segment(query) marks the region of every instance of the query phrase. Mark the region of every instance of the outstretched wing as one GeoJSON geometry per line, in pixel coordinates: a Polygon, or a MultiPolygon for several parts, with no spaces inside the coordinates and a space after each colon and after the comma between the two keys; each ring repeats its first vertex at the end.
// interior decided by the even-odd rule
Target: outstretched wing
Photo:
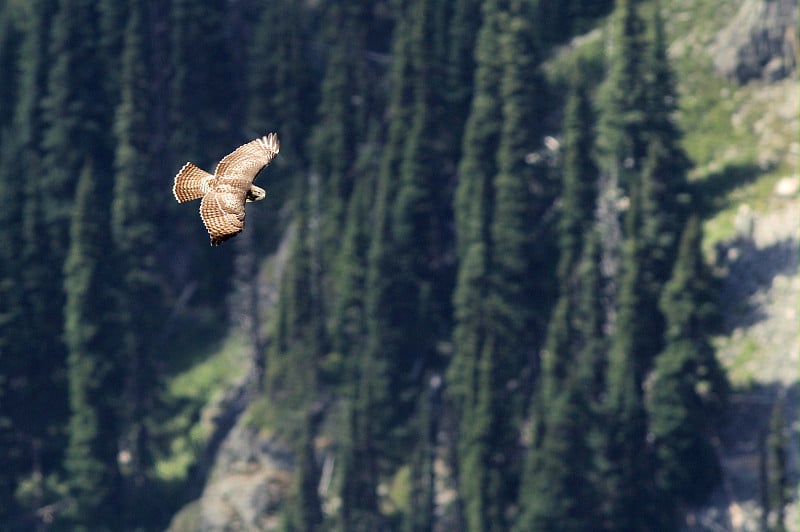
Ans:
{"type": "Polygon", "coordinates": [[[192,162],[187,162],[176,175],[174,180],[173,193],[177,201],[181,203],[201,198],[207,193],[214,176],[196,166],[192,162]]]}
{"type": "Polygon", "coordinates": [[[211,245],[218,245],[242,231],[244,226],[246,193],[249,186],[240,186],[244,183],[237,184],[217,183],[217,186],[203,197],[200,207],[200,214],[211,240],[211,245]]]}
{"type": "Polygon", "coordinates": [[[277,134],[273,132],[268,135],[245,144],[223,158],[219,163],[215,171],[215,176],[220,180],[247,180],[250,185],[260,170],[271,162],[279,154],[279,142],[277,134]]]}

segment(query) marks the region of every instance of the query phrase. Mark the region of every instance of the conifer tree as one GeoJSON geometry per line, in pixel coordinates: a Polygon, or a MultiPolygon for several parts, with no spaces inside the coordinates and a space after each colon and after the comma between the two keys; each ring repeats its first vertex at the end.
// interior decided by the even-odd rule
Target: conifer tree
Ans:
{"type": "Polygon", "coordinates": [[[576,328],[576,308],[579,295],[577,268],[581,255],[585,233],[589,233],[594,222],[594,208],[596,200],[597,170],[591,157],[593,146],[593,128],[594,124],[586,79],[580,64],[576,63],[573,69],[573,76],[565,108],[563,152],[564,161],[562,170],[563,182],[560,198],[560,212],[556,229],[559,258],[556,275],[561,292],[551,315],[544,348],[542,392],[544,396],[539,400],[547,402],[548,393],[543,389],[550,387],[557,390],[560,380],[566,375],[566,368],[572,365],[575,355],[581,344],[576,328]]]}
{"type": "Polygon", "coordinates": [[[490,230],[492,246],[492,280],[488,302],[491,328],[497,342],[495,347],[510,378],[515,379],[530,360],[529,355],[541,341],[542,326],[546,321],[552,294],[553,251],[547,216],[553,201],[553,188],[544,169],[525,160],[532,146],[541,146],[544,103],[547,97],[544,81],[538,71],[541,52],[532,34],[530,24],[531,12],[527,1],[512,1],[504,34],[501,39],[504,68],[501,89],[503,122],[497,156],[498,172],[493,181],[494,196],[493,215],[490,230]]]}
{"type": "Polygon", "coordinates": [[[620,223],[622,218],[620,196],[627,195],[638,171],[646,148],[646,140],[644,136],[646,108],[646,94],[643,64],[647,48],[645,23],[639,12],[640,0],[624,0],[617,2],[612,18],[612,54],[608,60],[607,75],[598,95],[597,157],[600,173],[598,196],[598,228],[601,234],[603,273],[610,280],[606,285],[606,320],[612,329],[616,319],[616,306],[624,233],[620,223]]]}
{"type": "Polygon", "coordinates": [[[586,68],[580,61],[576,61],[572,70],[572,76],[566,103],[563,128],[563,159],[561,201],[558,229],[559,253],[558,277],[560,286],[568,286],[583,247],[583,236],[587,233],[594,222],[594,210],[597,198],[597,168],[592,157],[594,146],[594,115],[589,95],[588,80],[585,73],[586,68]]]}
{"type": "Polygon", "coordinates": [[[386,523],[379,509],[377,491],[379,468],[379,453],[376,447],[379,443],[378,424],[369,417],[381,411],[381,386],[386,384],[380,380],[385,372],[376,365],[381,362],[364,355],[361,369],[353,382],[353,390],[347,408],[347,432],[342,441],[338,460],[340,464],[340,488],[341,508],[337,516],[336,530],[343,532],[367,532],[373,530],[381,530],[386,523]]]}
{"type": "MultiPolygon", "coordinates": [[[[642,274],[639,259],[639,243],[635,237],[629,237],[625,244],[623,260],[623,276],[620,281],[619,312],[609,352],[606,382],[606,400],[603,405],[603,419],[599,437],[598,458],[602,521],[606,530],[630,530],[646,528],[654,517],[653,469],[650,454],[646,444],[647,420],[642,387],[643,377],[642,359],[654,356],[647,350],[650,338],[641,318],[641,290],[642,274]]],[[[633,201],[629,213],[629,220],[638,218],[638,202],[633,201]]]]}
{"type": "Polygon", "coordinates": [[[248,91],[251,96],[248,102],[247,128],[257,133],[266,129],[278,131],[282,142],[281,158],[295,170],[307,167],[306,146],[316,107],[316,89],[308,62],[306,42],[303,34],[307,29],[304,6],[300,3],[285,0],[263,3],[259,20],[255,27],[249,59],[251,75],[248,80],[248,91]]]}
{"type": "Polygon", "coordinates": [[[647,401],[656,467],[656,480],[663,518],[676,527],[674,509],[681,504],[702,504],[708,497],[720,478],[720,467],[710,440],[709,427],[713,427],[722,411],[727,393],[727,382],[717,362],[707,336],[715,312],[715,291],[711,290],[710,275],[703,261],[700,245],[701,231],[699,220],[693,216],[689,221],[683,236],[673,275],[661,299],[661,306],[667,318],[666,348],[656,359],[647,401]]]}
{"type": "MultiPolygon", "coordinates": [[[[319,237],[309,221],[318,214],[312,211],[311,193],[309,184],[300,181],[297,194],[301,201],[295,214],[294,235],[285,274],[282,278],[272,347],[267,364],[269,371],[268,391],[271,397],[283,399],[287,414],[297,407],[301,410],[312,403],[319,377],[319,363],[323,354],[327,352],[328,339],[324,326],[324,305],[320,282],[320,273],[315,266],[317,262],[319,237]]],[[[296,432],[302,427],[301,420],[294,419],[289,428],[296,432]]]]}
{"type": "Polygon", "coordinates": [[[108,171],[111,160],[111,147],[107,134],[111,118],[108,97],[103,81],[107,59],[100,48],[99,19],[96,2],[87,0],[60,0],[59,8],[54,16],[50,51],[51,61],[47,83],[47,94],[43,102],[45,126],[43,137],[45,178],[49,192],[44,198],[48,238],[57,244],[53,258],[56,263],[65,256],[68,241],[67,230],[75,184],[86,156],[92,158],[95,171],[101,176],[108,171]]]}
{"type": "MultiPolygon", "coordinates": [[[[103,79],[107,59],[99,45],[98,16],[96,2],[87,0],[60,0],[56,12],[52,16],[52,33],[48,52],[46,94],[41,102],[43,129],[41,140],[43,157],[35,175],[41,175],[26,201],[24,262],[31,267],[25,273],[30,295],[28,319],[35,323],[51,323],[51,334],[35,333],[33,359],[48,360],[43,367],[64,367],[65,351],[61,336],[65,315],[64,287],[66,283],[64,265],[70,240],[70,221],[77,180],[87,160],[91,160],[92,179],[101,180],[110,173],[111,154],[109,137],[110,115],[106,90],[103,79]],[[47,188],[48,194],[40,193],[47,188]]],[[[72,319],[70,313],[80,310],[66,308],[66,320],[72,319]]],[[[102,201],[109,201],[107,194],[102,201]]]]}
{"type": "Polygon", "coordinates": [[[471,243],[488,241],[489,223],[491,216],[491,179],[497,174],[496,157],[502,121],[500,99],[500,81],[502,77],[502,64],[496,60],[500,55],[500,14],[506,4],[505,0],[492,0],[481,4],[482,21],[475,43],[475,71],[473,96],[464,132],[462,155],[458,169],[459,178],[454,201],[454,212],[457,242],[457,255],[460,261],[465,260],[471,243]]]}
{"type": "Polygon", "coordinates": [[[4,472],[0,477],[0,522],[9,518],[14,508],[15,477],[19,471],[20,461],[15,458],[16,445],[12,423],[13,413],[7,396],[13,393],[5,383],[14,377],[14,368],[8,357],[13,357],[16,346],[13,337],[22,320],[19,294],[15,287],[20,280],[21,271],[16,267],[22,244],[20,240],[22,211],[19,199],[22,195],[21,180],[11,170],[14,160],[17,143],[12,139],[9,125],[13,119],[18,87],[18,64],[19,48],[22,38],[8,5],[4,4],[0,9],[0,75],[9,81],[0,90],[0,101],[5,102],[0,112],[0,200],[7,206],[0,214],[0,465],[4,472]]]}
{"type": "Polygon", "coordinates": [[[444,85],[447,89],[445,97],[448,110],[448,125],[447,129],[453,136],[452,158],[456,163],[461,160],[461,153],[465,123],[468,117],[473,94],[475,74],[475,55],[476,37],[481,27],[481,6],[483,2],[479,0],[457,0],[453,2],[449,30],[449,44],[447,48],[447,59],[443,68],[445,72],[444,85]]]}
{"type": "Polygon", "coordinates": [[[318,479],[315,463],[313,442],[314,424],[312,420],[313,413],[306,413],[305,422],[295,444],[295,482],[285,511],[286,515],[285,530],[293,532],[313,532],[322,530],[323,518],[320,499],[317,491],[318,479]]]}
{"type": "MultiPolygon", "coordinates": [[[[526,371],[530,376],[532,355],[547,311],[549,284],[546,280],[554,265],[549,262],[547,231],[535,232],[529,227],[534,220],[542,227],[553,196],[543,170],[526,164],[526,154],[541,141],[542,133],[536,126],[541,123],[542,109],[536,102],[544,97],[544,86],[537,72],[540,51],[530,33],[528,4],[513,1],[509,9],[493,4],[484,11],[484,28],[495,28],[499,33],[480,33],[478,49],[486,44],[481,39],[486,35],[499,35],[502,74],[500,86],[495,86],[499,117],[495,173],[490,179],[478,178],[470,183],[468,174],[463,173],[456,200],[457,226],[460,231],[458,253],[463,253],[455,299],[457,324],[454,336],[457,358],[453,362],[451,382],[461,379],[463,402],[459,473],[467,526],[470,530],[483,530],[487,527],[504,527],[505,506],[515,499],[518,476],[511,468],[516,451],[516,440],[525,405],[521,397],[527,392],[526,371]],[[458,217],[468,205],[467,196],[473,209],[462,225],[458,217]],[[531,271],[536,271],[541,284],[530,283],[531,271]],[[475,303],[471,306],[462,305],[462,301],[475,303]]],[[[475,101],[465,138],[465,147],[477,130],[470,129],[480,123],[483,135],[491,130],[477,118],[487,119],[491,95],[482,94],[481,76],[486,74],[478,55],[475,101]]],[[[479,169],[471,166],[473,154],[466,147],[462,168],[472,171],[479,169]]]]}
{"type": "MultiPolygon", "coordinates": [[[[202,168],[213,171],[219,159],[240,143],[249,141],[256,136],[239,132],[244,103],[240,94],[242,76],[233,70],[236,64],[230,44],[226,37],[227,22],[232,4],[225,0],[211,0],[200,3],[193,0],[174,0],[150,8],[161,10],[161,15],[169,20],[169,55],[159,59],[170,64],[170,76],[163,89],[169,97],[158,125],[166,119],[169,123],[168,138],[161,139],[164,145],[168,146],[173,172],[186,161],[191,161],[202,168]]],[[[181,239],[180,245],[189,265],[205,265],[205,267],[190,268],[183,283],[197,282],[195,302],[210,302],[210,308],[219,309],[215,319],[222,320],[226,317],[223,297],[229,287],[225,282],[233,268],[233,253],[212,249],[204,238],[181,239]]],[[[170,206],[181,234],[204,235],[202,228],[197,226],[196,213],[185,210],[179,214],[179,204],[172,202],[170,206]]],[[[259,227],[255,220],[249,220],[249,229],[259,227]]],[[[247,215],[256,218],[258,209],[251,209],[247,215]]],[[[154,102],[163,106],[157,97],[154,102]]],[[[159,25],[152,25],[153,32],[159,25]]],[[[259,131],[258,136],[267,133],[259,131]]]]}
{"type": "Polygon", "coordinates": [[[110,0],[100,0],[98,4],[99,45],[108,59],[107,74],[105,78],[106,90],[109,96],[109,101],[112,106],[116,106],[120,99],[122,84],[121,76],[122,68],[122,60],[126,27],[130,9],[129,3],[110,0]]]}
{"type": "MultiPolygon", "coordinates": [[[[4,339],[5,377],[18,386],[3,398],[3,409],[9,413],[12,445],[7,448],[13,459],[7,470],[14,483],[24,475],[31,475],[34,496],[31,505],[43,504],[43,480],[61,466],[65,441],[65,427],[69,414],[66,377],[66,352],[62,337],[64,309],[62,266],[64,255],[56,256],[53,249],[65,250],[45,236],[50,229],[41,192],[46,180],[41,162],[43,133],[49,128],[42,99],[48,90],[48,74],[54,65],[51,56],[52,26],[58,6],[58,0],[36,0],[27,4],[27,27],[19,52],[19,90],[13,118],[13,142],[4,143],[0,172],[13,177],[6,191],[16,199],[8,204],[17,206],[19,210],[9,207],[2,215],[12,222],[8,227],[18,240],[5,242],[10,246],[2,251],[13,260],[5,263],[11,266],[12,284],[6,286],[13,291],[0,305],[11,304],[17,310],[8,316],[7,329],[0,334],[4,339]],[[19,175],[42,176],[36,179],[19,180],[19,175]],[[40,327],[41,323],[51,324],[45,331],[40,327]]],[[[62,227],[69,227],[68,220],[64,220],[62,227]]],[[[70,193],[63,199],[72,201],[70,193]]],[[[69,231],[62,231],[65,240],[69,231]]]]}
{"type": "Polygon", "coordinates": [[[474,94],[465,128],[462,155],[458,170],[459,177],[454,200],[454,214],[456,233],[456,252],[459,263],[453,298],[455,323],[453,331],[454,355],[448,370],[448,392],[455,404],[457,416],[464,416],[475,402],[477,366],[485,339],[484,307],[490,266],[491,243],[489,234],[492,214],[492,179],[496,174],[496,153],[500,135],[501,121],[499,82],[502,72],[496,59],[499,55],[500,15],[504,2],[492,1],[481,5],[482,21],[475,46],[475,67],[474,94]]]}
{"type": "Polygon", "coordinates": [[[597,501],[594,482],[592,449],[589,441],[592,425],[592,410],[587,407],[591,404],[586,372],[576,368],[563,381],[560,393],[551,395],[544,416],[542,441],[538,443],[537,448],[530,450],[526,462],[525,478],[521,490],[519,504],[522,512],[515,526],[515,530],[523,531],[536,530],[582,531],[591,529],[598,524],[597,501]]]}
{"type": "Polygon", "coordinates": [[[603,292],[603,280],[599,265],[600,261],[600,251],[599,236],[596,228],[591,228],[585,236],[580,260],[576,268],[577,290],[580,295],[576,302],[574,315],[574,330],[578,340],[575,350],[578,370],[585,373],[582,381],[586,387],[586,397],[595,414],[601,399],[605,392],[605,386],[608,340],[605,328],[603,292]]]}
{"type": "Polygon", "coordinates": [[[236,79],[232,70],[231,53],[223,34],[227,3],[223,0],[213,0],[199,4],[190,0],[173,0],[171,17],[173,29],[172,52],[172,62],[174,70],[171,89],[172,148],[179,159],[191,160],[203,167],[212,166],[215,155],[226,153],[235,140],[232,131],[233,125],[229,119],[231,102],[237,101],[234,90],[237,86],[229,81],[236,79]]]}
{"type": "Polygon", "coordinates": [[[353,190],[356,177],[354,169],[359,144],[364,140],[362,133],[366,128],[360,107],[365,104],[364,88],[360,81],[366,74],[363,64],[364,43],[365,31],[360,27],[364,6],[345,6],[335,2],[328,9],[326,14],[330,22],[325,29],[329,32],[324,36],[332,43],[326,63],[325,76],[322,83],[317,121],[311,138],[312,168],[321,176],[324,202],[323,248],[328,263],[337,251],[337,238],[344,226],[348,201],[353,190]]]}
{"type": "Polygon", "coordinates": [[[647,93],[644,66],[648,46],[645,23],[640,12],[641,0],[621,0],[616,6],[614,15],[613,44],[614,55],[610,58],[609,71],[600,96],[601,110],[598,127],[598,145],[602,171],[616,175],[622,190],[627,190],[633,172],[641,168],[641,162],[646,150],[646,127],[647,93]]]}
{"type": "Polygon", "coordinates": [[[369,432],[386,437],[381,445],[376,445],[371,449],[393,453],[388,427],[397,427],[412,412],[413,398],[410,370],[421,354],[415,351],[416,338],[412,332],[417,309],[417,295],[407,293],[411,280],[408,268],[408,249],[398,251],[395,239],[394,210],[399,191],[399,178],[407,141],[406,123],[410,120],[414,102],[412,28],[409,15],[404,10],[400,15],[393,45],[395,56],[391,78],[390,110],[395,116],[389,127],[387,143],[382,154],[377,184],[373,227],[368,255],[365,299],[367,337],[365,345],[367,362],[363,362],[373,370],[362,377],[373,381],[364,385],[375,392],[369,395],[372,408],[384,409],[381,414],[368,417],[364,422],[384,425],[371,427],[369,432]]]}
{"type": "Polygon", "coordinates": [[[149,425],[153,416],[160,372],[155,360],[154,341],[163,318],[154,243],[157,239],[157,221],[163,217],[163,203],[152,198],[151,191],[159,187],[154,178],[159,173],[152,162],[156,157],[151,139],[151,124],[159,119],[151,113],[153,97],[151,84],[141,81],[153,79],[150,52],[151,35],[148,21],[150,13],[145,4],[131,5],[126,29],[120,77],[122,82],[121,100],[116,112],[114,130],[117,140],[115,164],[115,177],[111,210],[111,227],[119,277],[117,311],[121,332],[119,362],[125,368],[126,382],[124,391],[126,410],[123,414],[125,449],[131,456],[126,473],[133,500],[126,501],[131,512],[138,504],[135,499],[147,489],[145,482],[147,469],[151,466],[149,425]],[[143,335],[142,331],[152,331],[151,335],[143,335]]]}
{"type": "Polygon", "coordinates": [[[405,513],[403,523],[403,530],[410,532],[433,532],[435,523],[435,473],[434,468],[436,449],[436,437],[439,425],[438,416],[440,412],[440,377],[435,375],[428,378],[428,384],[418,396],[416,410],[411,429],[414,435],[413,448],[410,452],[410,496],[409,507],[405,513]]]}
{"type": "Polygon", "coordinates": [[[413,367],[418,375],[435,363],[435,343],[449,323],[449,300],[452,283],[452,270],[445,257],[449,207],[445,194],[448,177],[442,170],[445,165],[443,146],[428,141],[430,136],[438,137],[441,125],[439,114],[442,102],[440,73],[443,57],[437,55],[437,43],[435,37],[443,30],[437,26],[441,21],[436,17],[445,1],[411,3],[407,12],[409,31],[409,59],[413,75],[413,98],[410,127],[407,131],[404,149],[399,167],[399,186],[391,208],[392,246],[398,271],[393,290],[398,294],[404,294],[403,301],[394,301],[395,306],[406,306],[399,309],[398,316],[406,315],[397,325],[408,339],[404,348],[408,353],[398,369],[406,374],[411,374],[413,367]]]}
{"type": "MultiPolygon", "coordinates": [[[[357,182],[348,207],[348,213],[342,237],[341,247],[335,266],[335,277],[333,281],[334,307],[332,311],[332,347],[340,356],[347,357],[346,366],[356,365],[361,347],[366,335],[365,324],[366,320],[364,290],[366,282],[367,252],[369,248],[370,234],[369,227],[371,219],[374,181],[365,175],[357,182]]],[[[351,375],[348,370],[345,375],[351,375]]]]}
{"type": "Polygon", "coordinates": [[[535,392],[530,414],[531,424],[531,444],[527,454],[523,482],[519,498],[521,514],[516,526],[517,530],[582,530],[598,524],[600,504],[595,456],[595,438],[602,427],[598,420],[601,409],[600,399],[605,393],[605,364],[607,345],[603,329],[602,282],[598,265],[599,251],[596,231],[590,229],[585,236],[583,248],[568,286],[580,296],[561,298],[553,313],[549,335],[546,357],[569,356],[571,363],[561,367],[561,375],[555,376],[555,363],[545,360],[540,382],[535,392]],[[570,318],[570,337],[564,337],[564,318],[567,314],[570,318]]]}
{"type": "Polygon", "coordinates": [[[87,160],[79,180],[70,230],[70,250],[64,267],[66,299],[65,314],[65,340],[69,350],[68,369],[71,415],[69,425],[69,439],[64,466],[67,473],[69,492],[74,501],[68,513],[75,526],[88,528],[109,527],[120,521],[120,475],[117,461],[119,434],[119,390],[122,382],[113,323],[109,323],[110,310],[113,306],[113,277],[108,255],[110,237],[107,222],[109,213],[102,206],[109,204],[109,192],[96,177],[91,160],[87,160]]]}
{"type": "Polygon", "coordinates": [[[318,272],[313,265],[317,262],[319,236],[313,231],[310,220],[317,215],[309,198],[313,189],[301,181],[297,194],[301,201],[295,214],[295,232],[285,273],[281,281],[276,328],[267,365],[269,372],[267,391],[270,398],[280,403],[278,410],[281,416],[282,429],[291,442],[298,467],[291,499],[286,515],[289,530],[311,531],[320,529],[322,518],[320,502],[316,489],[318,474],[313,455],[313,441],[318,423],[315,403],[320,384],[320,361],[327,348],[327,338],[324,327],[323,303],[318,272]]]}
{"type": "Polygon", "coordinates": [[[11,8],[7,3],[0,7],[0,71],[5,81],[0,89],[0,99],[3,103],[0,113],[0,143],[3,142],[6,130],[12,121],[19,88],[19,59],[22,34],[11,8]]]}

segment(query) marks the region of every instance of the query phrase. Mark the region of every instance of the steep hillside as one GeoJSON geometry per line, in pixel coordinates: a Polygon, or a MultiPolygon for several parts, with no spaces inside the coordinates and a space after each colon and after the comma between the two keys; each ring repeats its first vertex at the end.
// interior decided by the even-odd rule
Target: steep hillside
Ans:
{"type": "MultiPolygon", "coordinates": [[[[664,3],[664,14],[671,43],[670,54],[677,71],[681,101],[679,121],[685,132],[685,147],[696,166],[691,176],[693,185],[703,201],[706,255],[721,280],[722,329],[714,344],[733,384],[730,414],[721,427],[716,447],[724,469],[723,481],[707,507],[686,511],[685,529],[753,531],[761,529],[761,456],[775,402],[783,403],[789,454],[787,467],[794,495],[786,516],[789,528],[798,522],[796,488],[798,481],[798,291],[798,243],[800,220],[797,200],[798,128],[797,54],[795,29],[797,15],[796,4],[783,1],[680,0],[664,3]]],[[[278,526],[276,512],[291,482],[293,456],[261,419],[266,406],[256,401],[226,431],[215,456],[209,456],[208,479],[201,496],[173,519],[171,531],[264,529],[278,526]]],[[[327,491],[333,459],[325,441],[316,441],[317,452],[324,457],[319,491],[327,491]]],[[[199,417],[214,426],[214,419],[225,419],[225,407],[238,414],[231,401],[219,400],[199,417]]],[[[602,28],[576,40],[563,54],[589,49],[605,36],[602,28]]],[[[265,287],[280,284],[267,270],[282,271],[272,263],[261,272],[265,287]]],[[[440,487],[437,502],[445,505],[453,494],[440,487]]],[[[247,367],[247,354],[242,347],[234,357],[247,367]]],[[[442,462],[439,477],[448,475],[442,462]]],[[[239,396],[230,390],[224,397],[239,396]]],[[[240,381],[232,390],[241,390],[240,381]]]]}

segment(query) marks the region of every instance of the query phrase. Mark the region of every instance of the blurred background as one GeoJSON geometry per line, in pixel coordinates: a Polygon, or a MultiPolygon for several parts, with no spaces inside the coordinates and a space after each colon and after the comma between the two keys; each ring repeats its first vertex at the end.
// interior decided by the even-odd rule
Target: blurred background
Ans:
{"type": "Polygon", "coordinates": [[[797,527],[798,177],[797,4],[787,0],[366,0],[351,2],[324,0],[1,0],[0,22],[0,528],[4,530],[333,530],[350,531],[785,530],[797,527]],[[257,178],[268,198],[248,206],[245,232],[213,249],[194,205],[177,205],[171,193],[174,173],[188,160],[210,171],[234,147],[272,131],[281,137],[281,155],[257,178]]]}

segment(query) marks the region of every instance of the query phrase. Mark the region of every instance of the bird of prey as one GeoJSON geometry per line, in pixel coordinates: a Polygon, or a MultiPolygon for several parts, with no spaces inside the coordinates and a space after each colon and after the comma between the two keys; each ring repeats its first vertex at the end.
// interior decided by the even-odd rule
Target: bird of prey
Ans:
{"type": "Polygon", "coordinates": [[[241,146],[220,161],[213,175],[187,161],[175,177],[173,191],[175,198],[181,203],[201,198],[200,215],[209,234],[212,246],[218,245],[241,232],[244,226],[245,212],[245,203],[264,199],[266,191],[252,183],[260,171],[279,154],[279,142],[277,134],[273,132],[241,146]]]}

